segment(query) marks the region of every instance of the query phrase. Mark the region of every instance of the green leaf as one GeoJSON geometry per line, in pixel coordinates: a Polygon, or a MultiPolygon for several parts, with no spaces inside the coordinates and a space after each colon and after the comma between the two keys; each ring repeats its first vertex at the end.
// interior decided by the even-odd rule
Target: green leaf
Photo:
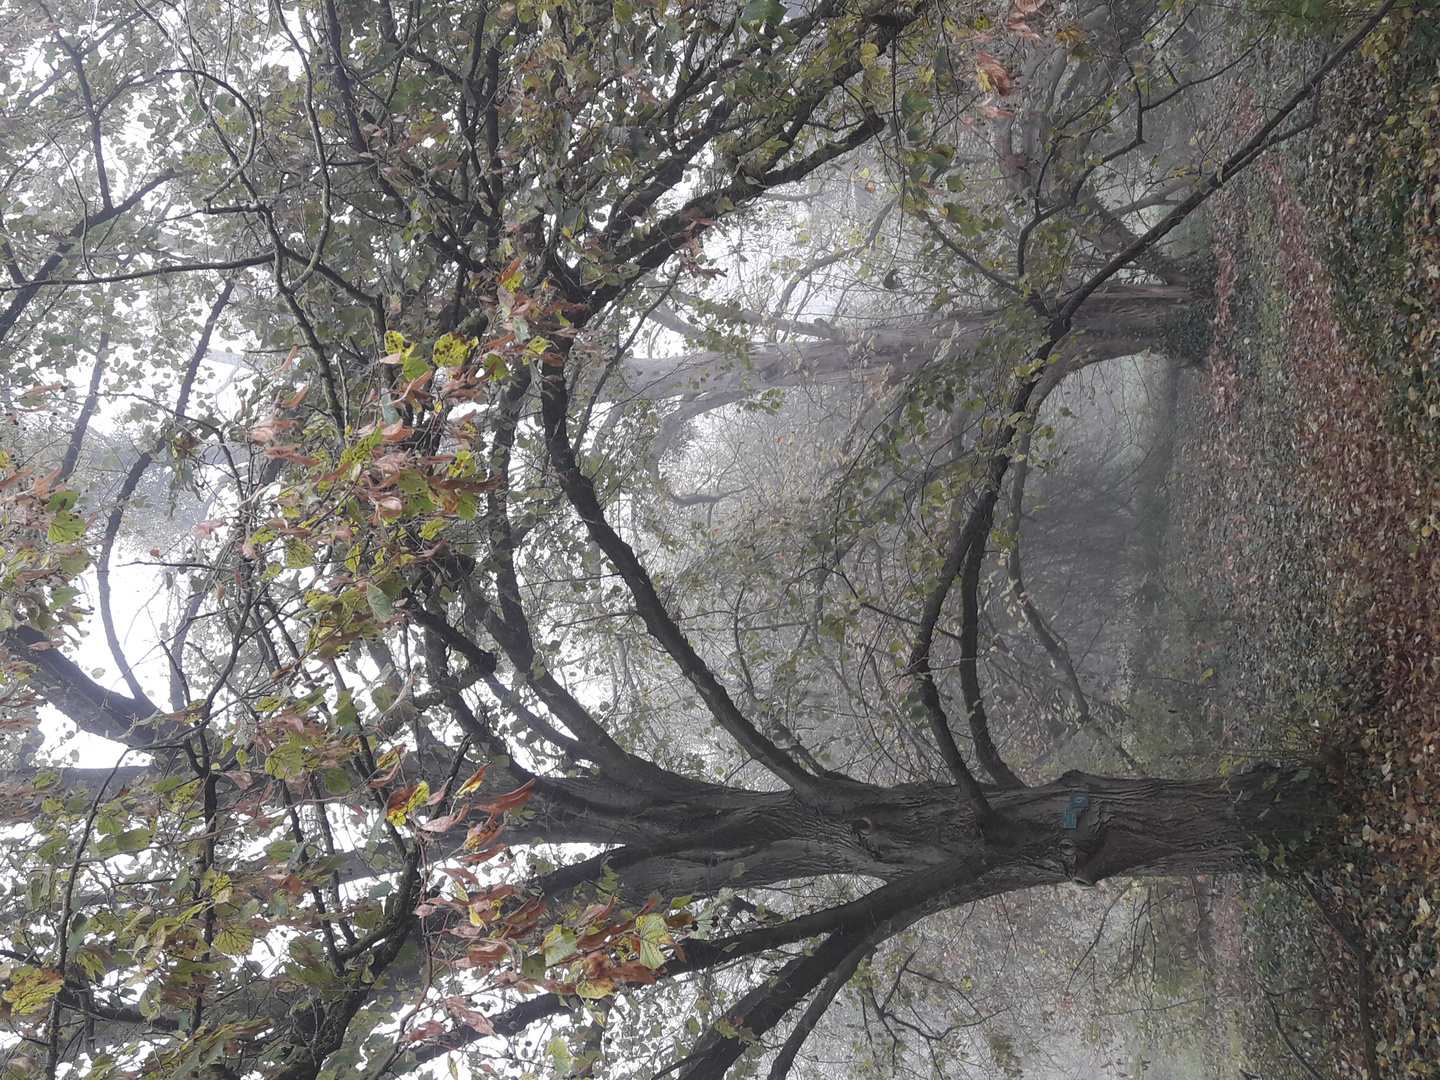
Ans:
{"type": "Polygon", "coordinates": [[[567,1074],[570,1069],[571,1060],[568,1042],[562,1036],[556,1036],[550,1040],[546,1047],[546,1053],[553,1058],[557,1072],[561,1074],[567,1074]]]}
{"type": "Polygon", "coordinates": [[[119,834],[116,838],[117,849],[126,852],[136,852],[146,849],[150,844],[152,837],[151,830],[142,827],[125,831],[119,834]]]}
{"type": "Polygon", "coordinates": [[[640,917],[637,927],[642,940],[648,941],[658,944],[669,944],[672,940],[663,917],[652,913],[640,917]]]}
{"type": "Polygon", "coordinates": [[[413,381],[422,377],[433,369],[426,361],[418,357],[410,357],[403,362],[402,373],[407,381],[413,381]]]}
{"type": "Polygon", "coordinates": [[[337,796],[347,794],[351,789],[351,782],[348,774],[344,769],[336,767],[325,770],[324,777],[324,788],[328,794],[337,796]]]}
{"type": "Polygon", "coordinates": [[[335,711],[335,722],[342,727],[358,726],[359,721],[358,713],[354,705],[351,691],[345,690],[340,692],[335,711]]]}
{"type": "Polygon", "coordinates": [[[366,583],[365,588],[365,596],[368,604],[375,617],[382,620],[390,620],[394,615],[394,610],[390,599],[379,586],[374,583],[366,583]]]}
{"type": "Polygon", "coordinates": [[[547,967],[560,962],[577,952],[576,937],[575,933],[567,927],[556,925],[546,936],[543,943],[545,963],[547,967]]]}
{"type": "Polygon", "coordinates": [[[667,962],[659,947],[664,944],[674,944],[662,915],[652,913],[640,917],[637,927],[641,941],[639,960],[647,967],[653,970],[662,966],[667,962]]]}
{"type": "Polygon", "coordinates": [[[54,492],[48,501],[46,508],[49,512],[56,514],[73,509],[78,499],[78,491],[70,490],[61,490],[54,492]]]}
{"type": "Polygon", "coordinates": [[[50,542],[58,544],[70,544],[79,540],[84,534],[86,530],[86,522],[69,511],[62,511],[53,518],[47,529],[47,536],[50,542]]]}
{"type": "Polygon", "coordinates": [[[909,89],[903,94],[900,104],[902,117],[906,120],[912,120],[931,110],[932,106],[928,98],[922,93],[914,89],[909,89]]]}
{"type": "Polygon", "coordinates": [[[666,962],[666,958],[657,945],[650,941],[642,939],[639,956],[640,962],[648,968],[653,970],[662,967],[666,962]]]}
{"type": "Polygon", "coordinates": [[[776,25],[784,18],[785,10],[782,0],[749,0],[741,16],[741,23],[747,25],[762,23],[771,26],[776,25]]]}
{"type": "Polygon", "coordinates": [[[285,541],[285,565],[287,569],[295,569],[308,568],[314,566],[314,555],[309,545],[297,537],[288,537],[285,541]]]}

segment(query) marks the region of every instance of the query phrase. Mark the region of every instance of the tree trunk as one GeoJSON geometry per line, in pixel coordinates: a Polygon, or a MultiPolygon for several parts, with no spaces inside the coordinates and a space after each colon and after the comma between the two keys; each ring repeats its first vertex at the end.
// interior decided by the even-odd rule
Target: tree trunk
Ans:
{"type": "MultiPolygon", "coordinates": [[[[1072,772],[1049,785],[990,793],[994,818],[981,822],[957,786],[909,785],[887,790],[839,781],[825,805],[810,804],[787,792],[724,792],[723,804],[699,789],[693,799],[659,799],[646,806],[627,801],[628,822],[615,827],[619,846],[591,861],[584,874],[561,870],[547,886],[552,895],[598,876],[607,864],[619,876],[626,899],[639,902],[650,896],[711,895],[726,887],[759,886],[832,874],[853,874],[898,884],[918,874],[933,877],[936,896],[956,892],[953,903],[1066,879],[1089,885],[1112,876],[1163,876],[1236,871],[1270,860],[1288,866],[1313,858],[1327,822],[1324,787],[1305,770],[1266,768],[1232,777],[1182,781],[1107,778],[1072,772]]],[[[551,842],[594,841],[596,820],[589,816],[576,817],[557,807],[555,813],[538,815],[552,824],[551,842]]],[[[577,787],[604,786],[593,781],[568,781],[577,787]]],[[[586,800],[597,806],[600,792],[592,790],[586,800]]]]}
{"type": "Polygon", "coordinates": [[[1090,885],[1112,876],[1165,876],[1236,871],[1271,861],[1279,866],[1300,864],[1315,857],[1330,820],[1324,784],[1308,770],[1265,767],[1248,773],[1202,780],[1116,779],[1071,772],[1049,786],[998,794],[991,799],[1005,824],[987,833],[989,847],[1012,846],[1014,857],[1046,864],[1058,860],[1069,879],[1090,885]],[[1075,810],[1074,828],[1067,828],[1066,810],[1075,810]]]}

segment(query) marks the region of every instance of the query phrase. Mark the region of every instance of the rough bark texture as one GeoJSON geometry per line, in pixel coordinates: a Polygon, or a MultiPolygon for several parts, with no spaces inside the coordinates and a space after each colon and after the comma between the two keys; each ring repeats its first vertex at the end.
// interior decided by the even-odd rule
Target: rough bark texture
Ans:
{"type": "MultiPolygon", "coordinates": [[[[981,824],[958,786],[909,785],[889,790],[839,782],[823,804],[810,803],[789,792],[696,791],[692,800],[632,800],[626,821],[610,820],[612,851],[591,861],[585,870],[561,871],[548,885],[552,892],[598,877],[607,862],[618,875],[629,898],[711,894],[726,886],[754,886],[841,872],[897,883],[920,873],[949,868],[936,894],[960,888],[955,903],[1022,887],[1072,880],[1088,885],[1116,875],[1161,875],[1232,871],[1257,863],[1261,850],[1292,852],[1294,861],[1309,857],[1309,839],[1322,831],[1325,820],[1323,790],[1308,772],[1267,768],[1244,774],[1204,780],[1119,779],[1072,773],[1046,786],[989,793],[994,820],[981,824]],[[1075,828],[1066,828],[1066,812],[1074,809],[1075,828]],[[1075,795],[1084,796],[1089,805],[1071,807],[1075,795]]],[[[598,840],[597,818],[557,807],[548,817],[552,840],[598,840]]],[[[572,797],[594,782],[571,780],[572,797]]],[[[586,800],[593,808],[602,801],[594,790],[586,800]]]]}

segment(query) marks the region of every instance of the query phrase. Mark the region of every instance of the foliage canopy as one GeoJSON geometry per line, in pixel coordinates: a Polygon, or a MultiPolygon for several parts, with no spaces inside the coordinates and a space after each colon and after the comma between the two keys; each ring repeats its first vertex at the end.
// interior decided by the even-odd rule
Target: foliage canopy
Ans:
{"type": "MultiPolygon", "coordinates": [[[[1237,864],[1259,837],[1302,858],[1304,812],[1254,813],[1274,789],[1302,805],[1315,786],[1305,769],[1192,785],[1081,777],[1036,787],[1012,727],[992,734],[983,650],[1008,602],[1067,696],[1051,737],[1101,726],[1068,653],[1024,589],[1017,544],[1028,466],[1045,461],[1041,402],[1085,365],[1161,343],[1193,300],[1194,272],[1160,243],[1232,175],[1293,131],[1295,110],[1385,12],[1358,28],[1251,132],[1224,131],[1215,86],[1255,45],[1203,5],[523,0],[512,4],[44,4],[10,0],[3,23],[3,388],[12,412],[0,488],[7,828],[3,1009],[16,1037],[9,1068],[60,1077],[386,1075],[450,1055],[478,1069],[719,1077],[736,1064],[785,1076],[833,999],[889,940],[939,910],[1035,884],[1237,864]],[[735,492],[681,496],[673,456],[699,416],[734,403],[805,427],[807,488],[768,490],[784,467],[735,492]],[[37,759],[31,732],[42,704],[105,745],[109,765],[37,759]],[[786,204],[806,206],[804,246],[750,275],[786,204]],[[707,1001],[663,1039],[645,1036],[665,988],[707,1001]],[[787,412],[786,386],[844,381],[813,413],[787,412]],[[105,638],[115,685],[80,664],[81,631],[105,638]],[[131,598],[147,579],[162,590],[143,620],[131,598]],[[627,1061],[603,1041],[617,1029],[632,1038],[627,1061]]],[[[1114,737],[1098,760],[1138,765],[1114,737]]]]}

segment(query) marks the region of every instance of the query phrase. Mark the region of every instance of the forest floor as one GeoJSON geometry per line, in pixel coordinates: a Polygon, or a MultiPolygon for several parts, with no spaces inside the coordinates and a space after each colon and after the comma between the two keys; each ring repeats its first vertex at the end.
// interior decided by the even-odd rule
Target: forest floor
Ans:
{"type": "MultiPolygon", "coordinates": [[[[1172,566],[1187,566],[1188,618],[1194,665],[1214,674],[1209,719],[1228,744],[1278,756],[1308,756],[1323,761],[1337,792],[1344,840],[1329,871],[1286,886],[1258,886],[1246,895],[1250,973],[1238,992],[1252,999],[1245,1068],[1258,1076],[1336,1075],[1384,1080],[1440,1076],[1440,833],[1433,811],[1440,798],[1440,188],[1440,40],[1432,12],[1416,6],[1398,15],[1387,37],[1331,93],[1320,130],[1269,159],[1216,201],[1212,218],[1216,279],[1213,345],[1190,393],[1170,493],[1172,566]]],[[[1242,101],[1235,122],[1255,121],[1242,101]]]]}

